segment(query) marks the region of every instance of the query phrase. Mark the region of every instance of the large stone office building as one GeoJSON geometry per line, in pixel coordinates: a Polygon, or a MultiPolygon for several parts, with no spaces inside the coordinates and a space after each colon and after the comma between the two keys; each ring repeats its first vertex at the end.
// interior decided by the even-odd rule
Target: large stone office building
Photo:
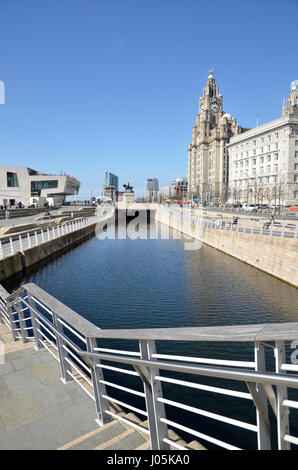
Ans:
{"type": "Polygon", "coordinates": [[[229,202],[246,202],[258,204],[289,205],[298,203],[298,92],[297,87],[298,81],[293,81],[291,85],[290,95],[282,109],[282,116],[278,119],[256,127],[242,134],[232,137],[228,145],[229,157],[229,202]]]}
{"type": "Polygon", "coordinates": [[[199,101],[199,113],[196,117],[196,123],[192,129],[192,139],[188,149],[188,185],[189,197],[198,198],[203,202],[218,201],[222,201],[227,199],[228,191],[228,159],[227,144],[232,136],[240,134],[244,131],[237,123],[235,118],[223,111],[223,98],[218,89],[211,69],[202,96],[199,101]]]}

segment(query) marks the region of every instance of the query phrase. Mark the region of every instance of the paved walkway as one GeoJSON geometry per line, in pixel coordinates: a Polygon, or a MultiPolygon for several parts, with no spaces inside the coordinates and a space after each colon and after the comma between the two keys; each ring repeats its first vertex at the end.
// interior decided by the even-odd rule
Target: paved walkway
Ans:
{"type": "MultiPolygon", "coordinates": [[[[0,450],[143,450],[150,449],[150,443],[148,433],[148,421],[143,421],[132,413],[127,413],[116,407],[110,410],[117,414],[117,420],[113,420],[102,427],[98,426],[95,422],[95,410],[94,403],[82,390],[74,380],[65,384],[61,381],[60,366],[50,353],[45,350],[36,351],[31,343],[24,344],[20,341],[13,342],[7,325],[0,325],[0,450]],[[136,430],[134,424],[138,424],[139,430],[136,430]],[[1,356],[4,350],[5,354],[1,356]]],[[[187,444],[172,430],[168,430],[168,438],[182,448],[192,450],[206,450],[199,442],[193,441],[187,444]]],[[[175,446],[171,446],[171,450],[177,450],[175,446]]]]}
{"type": "Polygon", "coordinates": [[[0,325],[0,338],[5,341],[4,347],[5,351],[5,362],[0,360],[0,449],[56,449],[98,428],[95,422],[95,410],[93,401],[86,395],[73,380],[65,385],[62,383],[59,364],[47,351],[36,351],[30,343],[22,344],[21,342],[11,343],[11,336],[6,326],[0,325]]]}

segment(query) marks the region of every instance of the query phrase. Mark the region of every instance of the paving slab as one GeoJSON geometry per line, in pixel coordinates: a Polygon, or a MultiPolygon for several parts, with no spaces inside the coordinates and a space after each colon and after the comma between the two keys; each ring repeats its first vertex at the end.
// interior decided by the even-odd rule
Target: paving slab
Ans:
{"type": "Polygon", "coordinates": [[[0,449],[55,449],[96,429],[95,419],[96,415],[94,403],[84,392],[74,380],[64,384],[61,380],[60,366],[47,351],[41,350],[36,351],[30,344],[17,343],[10,342],[7,347],[12,348],[12,352],[5,354],[5,363],[0,365],[0,449]]]}
{"type": "Polygon", "coordinates": [[[11,397],[5,399],[5,398],[0,401],[0,417],[6,431],[10,431],[24,425],[36,420],[42,417],[42,413],[40,409],[36,403],[33,397],[30,393],[26,393],[11,397]]]}
{"type": "Polygon", "coordinates": [[[0,401],[7,398],[11,397],[12,395],[8,388],[8,387],[4,379],[0,375],[0,401]]]}
{"type": "Polygon", "coordinates": [[[41,364],[41,360],[39,358],[37,354],[28,354],[17,359],[13,359],[12,362],[13,365],[16,370],[20,370],[29,368],[37,364],[41,364]]]}
{"type": "Polygon", "coordinates": [[[11,361],[7,361],[5,357],[4,359],[5,360],[4,364],[0,363],[0,376],[3,376],[7,374],[11,373],[15,371],[15,369],[12,362],[11,361]]]}

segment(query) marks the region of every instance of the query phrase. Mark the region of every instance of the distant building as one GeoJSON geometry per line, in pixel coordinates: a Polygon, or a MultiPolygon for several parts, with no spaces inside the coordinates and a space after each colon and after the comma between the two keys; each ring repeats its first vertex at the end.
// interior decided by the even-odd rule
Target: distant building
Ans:
{"type": "Polygon", "coordinates": [[[114,187],[116,190],[117,192],[119,189],[119,180],[118,176],[114,175],[114,174],[109,172],[105,172],[104,186],[107,187],[114,187]]]}
{"type": "Polygon", "coordinates": [[[26,167],[6,166],[0,166],[0,204],[8,206],[10,202],[13,207],[19,203],[28,206],[33,203],[42,206],[46,203],[51,205],[64,204],[66,196],[75,195],[79,194],[80,183],[76,178],[66,175],[50,175],[26,167]]]}
{"type": "Polygon", "coordinates": [[[103,196],[107,197],[115,201],[117,200],[118,191],[117,190],[114,186],[104,186],[103,192],[103,196]]]}
{"type": "Polygon", "coordinates": [[[188,190],[188,179],[185,177],[179,177],[171,181],[171,197],[177,198],[179,199],[187,196],[188,190]]]}
{"type": "Polygon", "coordinates": [[[172,186],[168,186],[161,188],[162,198],[164,199],[168,199],[172,196],[171,195],[172,186]]]}
{"type": "Polygon", "coordinates": [[[156,178],[150,178],[146,180],[145,191],[145,199],[150,202],[159,200],[158,199],[158,194],[159,188],[158,179],[156,178]]]}
{"type": "Polygon", "coordinates": [[[229,200],[237,202],[264,203],[270,203],[276,205],[282,205],[297,204],[298,200],[298,80],[291,84],[290,96],[282,110],[282,117],[244,132],[231,138],[230,142],[227,146],[229,153],[229,200]]]}

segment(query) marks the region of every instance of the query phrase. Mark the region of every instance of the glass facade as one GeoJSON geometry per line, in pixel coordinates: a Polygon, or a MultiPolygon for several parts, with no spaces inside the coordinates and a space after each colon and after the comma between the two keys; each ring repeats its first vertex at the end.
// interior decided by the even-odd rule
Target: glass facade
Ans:
{"type": "Polygon", "coordinates": [[[44,189],[50,189],[57,188],[58,186],[58,180],[45,180],[43,181],[32,181],[31,184],[31,194],[32,196],[36,195],[40,195],[41,190],[44,189]]]}
{"type": "Polygon", "coordinates": [[[113,187],[117,189],[117,192],[119,189],[119,180],[118,176],[115,175],[109,172],[105,172],[105,175],[104,186],[109,186],[113,187]]]}

